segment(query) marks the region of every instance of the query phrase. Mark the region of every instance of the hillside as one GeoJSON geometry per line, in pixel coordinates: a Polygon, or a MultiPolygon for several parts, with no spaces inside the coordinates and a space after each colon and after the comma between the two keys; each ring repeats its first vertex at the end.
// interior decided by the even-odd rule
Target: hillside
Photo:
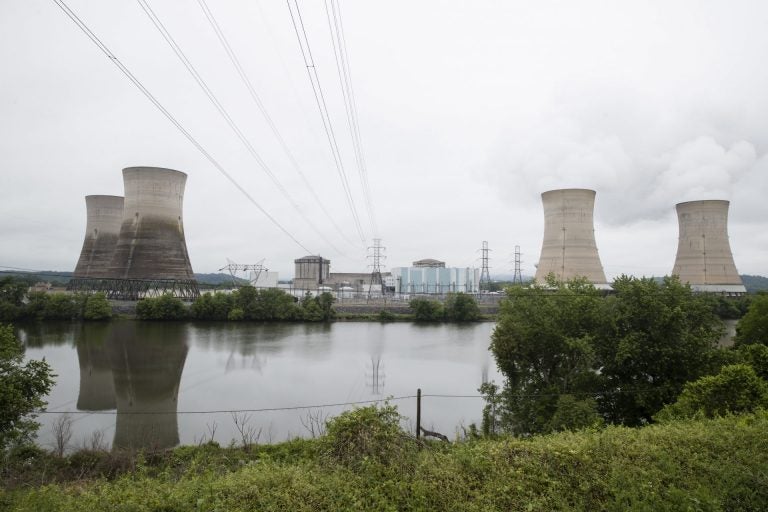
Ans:
{"type": "Polygon", "coordinates": [[[754,293],[758,291],[768,291],[768,278],[762,276],[750,275],[741,275],[742,280],[744,285],[749,293],[754,293]]]}

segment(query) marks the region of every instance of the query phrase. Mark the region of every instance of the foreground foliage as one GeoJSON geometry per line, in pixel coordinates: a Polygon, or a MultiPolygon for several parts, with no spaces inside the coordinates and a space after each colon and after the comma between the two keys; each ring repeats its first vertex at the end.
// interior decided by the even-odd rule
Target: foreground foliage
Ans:
{"type": "MultiPolygon", "coordinates": [[[[635,429],[620,427],[550,435],[521,440],[505,437],[452,444],[429,444],[420,450],[415,447],[383,461],[371,456],[356,457],[354,466],[328,457],[322,448],[324,440],[298,441],[247,451],[208,444],[135,458],[120,474],[107,475],[107,480],[80,468],[120,454],[90,453],[73,455],[59,463],[71,475],[72,482],[0,491],[0,507],[21,511],[64,510],[92,512],[96,510],[167,511],[198,510],[282,510],[301,511],[362,510],[519,511],[668,510],[763,511],[768,500],[768,414],[761,412],[752,415],[732,416],[711,420],[690,420],[635,429]]],[[[42,455],[27,454],[27,469],[43,463],[42,455]]]]}
{"type": "Polygon", "coordinates": [[[45,404],[43,397],[49,393],[53,383],[53,376],[50,366],[44,361],[33,360],[23,363],[23,347],[15,336],[11,325],[0,325],[0,456],[9,445],[28,442],[39,426],[30,415],[45,404]]]}
{"type": "Polygon", "coordinates": [[[551,278],[544,286],[507,289],[508,297],[502,302],[497,326],[493,334],[491,347],[498,365],[506,380],[501,395],[499,421],[502,427],[520,435],[547,432],[606,422],[635,426],[651,422],[653,415],[677,398],[686,383],[717,370],[714,353],[723,325],[713,310],[711,299],[694,293],[675,278],[665,278],[663,282],[621,276],[613,284],[615,293],[606,297],[583,279],[560,283],[551,278]]]}

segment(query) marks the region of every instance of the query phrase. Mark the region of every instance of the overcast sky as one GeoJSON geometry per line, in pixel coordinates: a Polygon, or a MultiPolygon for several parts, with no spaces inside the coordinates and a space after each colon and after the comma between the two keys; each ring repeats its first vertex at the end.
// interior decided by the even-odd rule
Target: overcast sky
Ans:
{"type": "MultiPolygon", "coordinates": [[[[676,202],[703,199],[730,199],[729,235],[738,271],[768,276],[768,4],[764,0],[684,1],[389,1],[339,0],[375,217],[391,268],[429,257],[444,260],[450,266],[477,266],[482,240],[491,246],[491,275],[511,273],[514,245],[521,245],[524,274],[533,274],[542,242],[543,220],[540,193],[553,188],[579,187],[596,189],[595,228],[599,253],[607,274],[664,275],[672,270],[677,242],[676,202]]],[[[260,261],[286,278],[293,275],[293,260],[307,252],[279,230],[165,118],[51,0],[0,0],[0,266],[72,271],[79,255],[85,230],[85,194],[123,194],[121,168],[142,165],[173,168],[189,174],[183,211],[188,248],[195,272],[214,272],[230,259],[244,264],[260,261]]],[[[346,119],[324,1],[299,1],[302,17],[366,239],[360,241],[327,140],[285,1],[208,0],[208,4],[293,157],[331,218],[318,206],[238,76],[196,0],[146,0],[248,140],[303,212],[301,216],[279,191],[203,93],[136,1],[67,0],[67,4],[223,167],[268,212],[306,248],[332,260],[332,271],[366,272],[366,249],[373,237],[346,119]]]]}

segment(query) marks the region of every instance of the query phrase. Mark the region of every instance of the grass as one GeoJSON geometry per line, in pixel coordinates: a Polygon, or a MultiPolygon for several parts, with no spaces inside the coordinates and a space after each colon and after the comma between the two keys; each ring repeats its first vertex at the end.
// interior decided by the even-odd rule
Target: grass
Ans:
{"type": "Polygon", "coordinates": [[[733,511],[766,510],[768,500],[768,412],[706,420],[692,420],[653,425],[638,429],[618,427],[542,436],[524,440],[505,437],[429,445],[398,451],[395,461],[384,464],[374,457],[361,456],[353,466],[327,456],[322,449],[324,440],[297,440],[272,446],[260,446],[248,451],[211,445],[179,448],[154,455],[126,455],[83,452],[59,459],[40,453],[18,454],[7,461],[3,473],[5,491],[0,491],[0,507],[22,511],[71,510],[165,511],[186,510],[386,510],[527,511],[576,510],[645,511],[670,510],[733,511]]]}

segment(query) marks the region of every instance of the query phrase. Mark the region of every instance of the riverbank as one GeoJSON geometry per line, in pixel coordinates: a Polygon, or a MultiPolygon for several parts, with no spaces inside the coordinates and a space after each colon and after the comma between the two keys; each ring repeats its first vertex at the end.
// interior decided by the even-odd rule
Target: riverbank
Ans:
{"type": "Polygon", "coordinates": [[[32,450],[14,457],[4,466],[0,506],[17,511],[60,510],[76,511],[115,510],[309,510],[506,510],[510,511],[593,510],[763,510],[768,500],[768,438],[768,413],[750,415],[653,425],[638,429],[618,427],[544,436],[523,440],[506,437],[450,443],[429,443],[420,449],[415,441],[396,452],[385,451],[376,457],[339,460],[327,451],[323,439],[297,440],[276,445],[222,448],[214,444],[184,447],[152,454],[136,454],[83,451],[61,459],[32,450]]]}

